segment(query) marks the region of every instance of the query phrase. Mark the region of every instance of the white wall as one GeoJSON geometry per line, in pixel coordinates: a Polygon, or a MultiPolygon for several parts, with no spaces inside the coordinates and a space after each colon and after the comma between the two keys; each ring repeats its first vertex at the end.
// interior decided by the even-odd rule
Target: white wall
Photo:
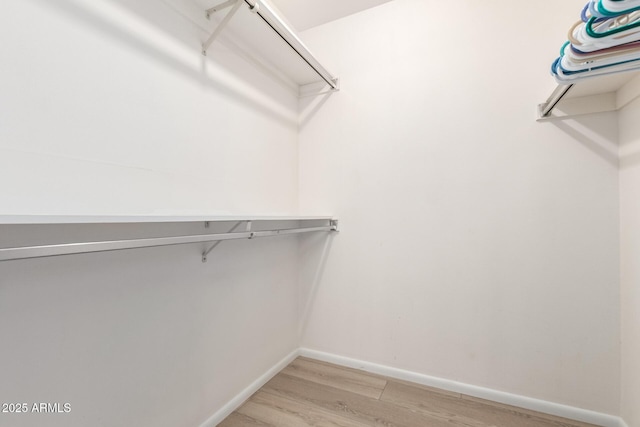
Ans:
{"type": "MultiPolygon", "coordinates": [[[[294,213],[297,206],[297,99],[292,92],[221,43],[215,43],[206,60],[199,52],[204,33],[171,4],[160,1],[12,0],[4,3],[0,21],[0,206],[0,214],[149,214],[294,213]]],[[[25,426],[197,426],[297,346],[297,240],[286,238],[247,242],[228,242],[218,247],[207,265],[201,263],[199,245],[0,263],[0,402],[70,402],[71,414],[0,416],[0,425],[25,426]]],[[[0,247],[53,237],[61,239],[202,232],[202,224],[155,227],[125,226],[37,228],[0,227],[0,247]]]]}
{"type": "Polygon", "coordinates": [[[207,60],[200,52],[201,40],[208,35],[167,2],[102,0],[98,2],[29,0],[7,2],[0,31],[2,39],[12,41],[1,45],[0,89],[3,95],[0,105],[0,181],[13,183],[3,187],[0,214],[41,213],[100,214],[250,212],[293,212],[297,207],[297,123],[296,96],[263,71],[219,42],[213,45],[207,60]]]}
{"type": "Polygon", "coordinates": [[[582,1],[529,3],[506,1],[427,2],[419,0],[398,0],[302,33],[307,44],[341,79],[342,90],[334,96],[301,102],[300,171],[300,198],[303,211],[329,210],[340,218],[343,232],[333,240],[323,271],[317,264],[319,249],[304,249],[310,264],[303,269],[302,320],[302,346],[457,381],[612,414],[619,414],[619,225],[616,115],[612,113],[555,123],[535,123],[535,107],[555,87],[547,69],[566,34],[570,17],[578,17],[582,1]]]}
{"type": "Polygon", "coordinates": [[[637,100],[619,113],[620,137],[620,169],[621,243],[621,287],[622,321],[622,415],[629,427],[640,427],[640,339],[640,264],[638,254],[640,250],[640,126],[638,119],[640,112],[640,100],[637,100]]]}

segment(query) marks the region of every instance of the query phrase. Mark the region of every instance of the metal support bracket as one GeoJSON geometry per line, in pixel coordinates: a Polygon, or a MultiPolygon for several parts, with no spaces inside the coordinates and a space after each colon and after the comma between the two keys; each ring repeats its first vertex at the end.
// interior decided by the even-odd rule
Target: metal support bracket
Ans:
{"type": "Polygon", "coordinates": [[[237,0],[228,0],[226,1],[210,8],[205,11],[207,19],[209,19],[211,15],[219,11],[231,6],[235,4],[237,0]]]}
{"type": "Polygon", "coordinates": [[[238,10],[244,0],[229,0],[205,11],[207,19],[209,19],[211,14],[224,9],[228,7],[233,5],[232,9],[230,10],[206,41],[202,44],[202,53],[205,57],[208,49],[215,40],[226,26],[229,22],[233,16],[238,10]]]}
{"type": "Polygon", "coordinates": [[[564,98],[574,85],[575,84],[569,84],[565,85],[561,85],[556,88],[550,96],[545,103],[538,105],[538,119],[542,119],[550,117],[553,110],[563,98],[564,98]]]}
{"type": "MultiPolygon", "coordinates": [[[[212,251],[221,243],[222,243],[222,240],[216,242],[206,250],[203,252],[202,257],[202,262],[205,263],[207,262],[207,258],[208,254],[212,251]]],[[[231,233],[235,231],[242,223],[244,221],[239,221],[226,233],[231,233]]],[[[249,231],[251,221],[248,222],[248,227],[247,231],[249,231]]],[[[207,229],[208,227],[209,222],[205,222],[207,229]]]]}

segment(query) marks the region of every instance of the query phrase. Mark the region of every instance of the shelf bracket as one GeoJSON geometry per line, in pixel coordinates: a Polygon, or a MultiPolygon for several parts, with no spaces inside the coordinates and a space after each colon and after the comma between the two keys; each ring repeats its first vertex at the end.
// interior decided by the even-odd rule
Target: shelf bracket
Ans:
{"type": "MultiPolygon", "coordinates": [[[[214,243],[213,245],[203,252],[202,257],[202,262],[205,263],[207,262],[207,257],[210,252],[214,250],[221,242],[222,244],[222,240],[214,243]]],[[[244,221],[239,221],[226,233],[231,233],[235,231],[244,221]]],[[[247,221],[247,226],[246,231],[250,231],[251,227],[251,221],[247,221]]]]}
{"type": "Polygon", "coordinates": [[[211,14],[215,13],[228,7],[233,6],[231,10],[227,14],[206,41],[202,44],[202,53],[205,57],[208,49],[215,40],[226,26],[238,10],[244,0],[229,0],[225,2],[206,10],[206,15],[207,19],[210,19],[211,14]]]}
{"type": "Polygon", "coordinates": [[[210,16],[215,13],[226,8],[234,5],[237,1],[238,0],[228,0],[226,1],[210,8],[205,11],[207,19],[210,19],[210,16]]]}
{"type": "Polygon", "coordinates": [[[574,85],[572,83],[567,85],[559,85],[553,92],[550,96],[545,103],[539,105],[538,110],[538,119],[542,119],[550,117],[553,110],[557,105],[567,94],[574,85]]]}

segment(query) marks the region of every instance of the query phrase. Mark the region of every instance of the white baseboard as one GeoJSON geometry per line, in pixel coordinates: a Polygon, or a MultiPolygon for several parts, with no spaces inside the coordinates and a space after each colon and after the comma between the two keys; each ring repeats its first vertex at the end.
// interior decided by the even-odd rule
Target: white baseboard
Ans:
{"type": "Polygon", "coordinates": [[[627,427],[625,422],[619,417],[588,410],[555,403],[500,391],[449,380],[430,376],[400,369],[318,351],[305,348],[301,348],[299,354],[306,357],[347,367],[358,369],[377,374],[472,396],[548,414],[593,424],[605,427],[627,427]]]}
{"type": "Polygon", "coordinates": [[[238,408],[252,395],[289,364],[297,357],[299,356],[299,349],[296,349],[271,368],[232,399],[199,426],[202,427],[214,427],[225,419],[229,415],[238,408]]]}

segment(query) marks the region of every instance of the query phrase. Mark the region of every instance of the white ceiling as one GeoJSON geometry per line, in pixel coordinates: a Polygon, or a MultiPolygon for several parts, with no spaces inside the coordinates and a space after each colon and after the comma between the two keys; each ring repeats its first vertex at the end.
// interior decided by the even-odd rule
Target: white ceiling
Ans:
{"type": "Polygon", "coordinates": [[[301,31],[362,11],[390,1],[392,0],[270,0],[296,30],[301,31]]]}

